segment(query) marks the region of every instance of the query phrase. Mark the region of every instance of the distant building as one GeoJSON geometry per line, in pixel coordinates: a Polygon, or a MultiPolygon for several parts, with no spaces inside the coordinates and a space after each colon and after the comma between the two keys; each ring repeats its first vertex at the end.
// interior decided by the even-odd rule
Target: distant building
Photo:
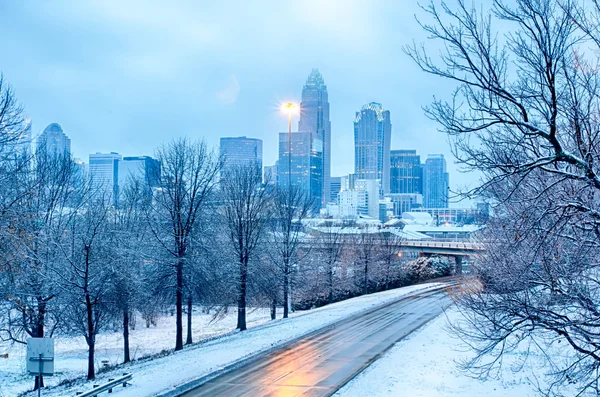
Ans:
{"type": "Polygon", "coordinates": [[[333,202],[337,202],[337,198],[338,194],[342,189],[342,177],[330,177],[330,186],[329,190],[330,194],[328,201],[329,203],[333,202]]]}
{"type": "Polygon", "coordinates": [[[391,193],[385,196],[389,198],[393,205],[393,212],[394,216],[399,217],[405,212],[409,212],[414,210],[423,206],[423,195],[418,193],[391,193]]]}
{"type": "Polygon", "coordinates": [[[422,173],[421,162],[420,157],[415,150],[392,150],[390,157],[390,193],[400,193],[423,194],[422,173]]]}
{"type": "Polygon", "coordinates": [[[37,140],[37,146],[38,150],[43,150],[50,156],[71,156],[71,141],[63,131],[61,126],[55,122],[46,127],[37,140]]]}
{"type": "Polygon", "coordinates": [[[322,164],[317,166],[321,171],[321,179],[318,183],[322,189],[322,193],[318,195],[321,198],[320,207],[324,209],[331,196],[330,192],[331,160],[331,126],[329,112],[328,92],[322,76],[317,69],[313,69],[310,74],[302,91],[302,98],[300,106],[300,118],[298,124],[298,131],[304,131],[313,133],[313,139],[320,141],[322,146],[322,164]]]}
{"type": "Polygon", "coordinates": [[[449,176],[446,170],[446,160],[442,154],[429,154],[425,162],[423,170],[423,183],[424,207],[429,208],[447,208],[449,204],[449,176]]]}
{"type": "Polygon", "coordinates": [[[355,172],[357,179],[376,180],[380,180],[380,194],[382,195],[390,192],[390,161],[391,131],[392,127],[390,119],[390,112],[384,109],[382,105],[378,103],[373,102],[363,106],[361,110],[356,113],[354,124],[355,162],[355,172]]]}
{"type": "Polygon", "coordinates": [[[285,188],[289,185],[290,177],[292,186],[299,186],[305,191],[307,195],[313,199],[317,209],[321,207],[323,187],[322,187],[323,177],[322,179],[323,149],[322,142],[318,139],[310,132],[293,132],[291,135],[291,156],[288,149],[288,132],[279,133],[278,187],[285,188]],[[291,160],[291,172],[289,165],[291,160]]]}
{"type": "Polygon", "coordinates": [[[264,182],[270,185],[276,185],[277,183],[278,172],[277,171],[277,164],[270,166],[264,166],[264,182]]]}
{"type": "Polygon", "coordinates": [[[75,164],[75,170],[72,183],[76,186],[80,186],[84,184],[88,179],[88,168],[86,164],[79,158],[74,158],[73,160],[75,164]]]}
{"type": "Polygon", "coordinates": [[[354,219],[358,216],[359,210],[359,206],[364,207],[366,200],[366,191],[346,190],[340,192],[338,196],[338,210],[339,218],[344,219],[354,219]]]}
{"type": "Polygon", "coordinates": [[[340,182],[341,186],[341,190],[353,190],[355,186],[356,174],[351,174],[341,177],[340,182]]]}
{"type": "Polygon", "coordinates": [[[433,225],[438,225],[451,224],[455,225],[468,224],[483,224],[489,219],[489,205],[479,202],[476,208],[416,208],[411,211],[418,212],[424,212],[430,214],[433,220],[433,225]]]}
{"type": "Polygon", "coordinates": [[[355,182],[355,190],[360,191],[366,192],[366,197],[365,201],[359,204],[359,213],[363,215],[367,215],[375,219],[379,219],[379,193],[380,181],[376,179],[357,179],[355,182]]]}
{"type": "Polygon", "coordinates": [[[110,153],[98,153],[89,155],[89,174],[90,186],[95,193],[104,194],[105,199],[110,199],[114,206],[118,206],[119,188],[119,161],[123,158],[120,154],[113,152],[110,153]]]}
{"type": "Polygon", "coordinates": [[[226,173],[228,167],[244,165],[255,165],[260,169],[262,175],[262,168],[263,144],[262,140],[255,138],[248,138],[243,136],[241,137],[224,137],[220,139],[220,154],[224,162],[223,169],[226,173]]]}
{"type": "Polygon", "coordinates": [[[123,157],[121,161],[118,162],[118,179],[119,191],[122,192],[124,187],[133,179],[137,179],[149,187],[158,187],[160,182],[160,163],[155,159],[149,156],[136,156],[132,157],[123,157]]]}

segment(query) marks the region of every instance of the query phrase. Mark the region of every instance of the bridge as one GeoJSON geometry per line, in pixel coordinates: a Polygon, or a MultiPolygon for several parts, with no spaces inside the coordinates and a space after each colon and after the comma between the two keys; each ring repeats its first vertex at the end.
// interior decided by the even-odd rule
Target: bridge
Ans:
{"type": "Polygon", "coordinates": [[[482,244],[466,241],[454,240],[450,241],[432,240],[404,240],[399,242],[398,246],[405,251],[417,252],[421,254],[439,255],[462,256],[474,255],[483,251],[484,249],[482,244]]]}
{"type": "Polygon", "coordinates": [[[420,256],[442,255],[454,257],[455,263],[455,274],[462,274],[462,264],[464,256],[476,255],[484,251],[484,247],[483,244],[466,241],[453,241],[431,240],[403,240],[398,243],[399,248],[405,251],[418,252],[420,256]]]}

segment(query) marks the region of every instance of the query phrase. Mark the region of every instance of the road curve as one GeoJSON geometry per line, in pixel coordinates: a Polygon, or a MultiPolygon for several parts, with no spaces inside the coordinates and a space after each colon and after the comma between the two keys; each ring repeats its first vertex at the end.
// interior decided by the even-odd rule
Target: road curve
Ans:
{"type": "Polygon", "coordinates": [[[437,316],[450,301],[444,289],[432,289],[426,291],[410,294],[393,302],[325,328],[278,350],[257,358],[240,367],[219,376],[182,395],[186,397],[226,397],[249,396],[255,397],[270,396],[284,397],[301,396],[330,396],[395,343],[437,316]]]}

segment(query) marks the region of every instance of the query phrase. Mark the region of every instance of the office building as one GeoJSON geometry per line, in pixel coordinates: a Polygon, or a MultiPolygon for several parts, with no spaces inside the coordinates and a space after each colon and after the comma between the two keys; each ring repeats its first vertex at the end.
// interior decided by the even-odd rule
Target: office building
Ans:
{"type": "Polygon", "coordinates": [[[322,187],[322,193],[318,195],[321,199],[320,205],[323,209],[331,196],[330,192],[331,162],[331,125],[329,115],[329,105],[327,88],[322,77],[318,69],[313,69],[310,74],[302,91],[302,98],[300,106],[300,116],[298,124],[298,131],[303,131],[312,133],[315,140],[321,142],[322,148],[322,164],[316,166],[321,169],[321,180],[318,184],[322,187]]]}
{"type": "Polygon", "coordinates": [[[291,135],[291,155],[289,154],[288,139],[288,132],[279,133],[279,143],[278,178],[278,186],[282,188],[286,188],[291,180],[292,186],[300,186],[313,201],[316,209],[321,208],[323,190],[322,185],[323,180],[322,173],[323,146],[321,141],[315,138],[311,132],[293,132],[291,135]]]}
{"type": "Polygon", "coordinates": [[[423,195],[418,193],[391,193],[385,196],[389,198],[392,203],[393,207],[393,216],[399,217],[405,212],[411,212],[423,206],[423,195]]]}
{"type": "Polygon", "coordinates": [[[118,162],[118,179],[119,191],[122,192],[124,187],[133,180],[138,180],[148,187],[158,187],[160,183],[160,163],[155,159],[149,156],[134,156],[130,157],[123,157],[121,161],[118,162]]]}
{"type": "Polygon", "coordinates": [[[390,193],[405,194],[422,194],[422,170],[420,157],[415,150],[392,150],[390,156],[390,193]]]}
{"type": "Polygon", "coordinates": [[[342,189],[342,177],[330,177],[330,189],[329,187],[330,196],[328,200],[329,203],[338,201],[337,200],[338,194],[342,189]]]}
{"type": "Polygon", "coordinates": [[[443,154],[429,154],[425,162],[423,169],[423,188],[424,202],[423,206],[426,208],[447,208],[449,203],[449,176],[446,170],[446,161],[443,154]]]}
{"type": "Polygon", "coordinates": [[[262,175],[262,166],[263,144],[262,140],[254,138],[248,138],[245,136],[240,137],[224,137],[220,139],[220,154],[224,162],[222,174],[227,172],[227,170],[231,167],[243,165],[255,165],[260,169],[262,175]]]}
{"type": "Polygon", "coordinates": [[[94,193],[103,196],[105,200],[110,200],[116,207],[118,203],[119,191],[119,161],[123,158],[119,153],[112,152],[110,153],[97,153],[89,155],[89,174],[90,186],[94,193]]]}
{"type": "Polygon", "coordinates": [[[70,156],[71,152],[71,141],[63,131],[62,127],[56,123],[49,124],[40,135],[37,140],[37,149],[44,151],[50,156],[70,156]]]}
{"type": "Polygon", "coordinates": [[[271,185],[276,185],[277,183],[278,174],[277,169],[277,162],[275,165],[269,166],[264,166],[264,183],[271,185]]]}
{"type": "Polygon", "coordinates": [[[357,179],[376,180],[380,180],[380,194],[382,195],[390,192],[390,161],[391,129],[390,112],[384,109],[382,105],[378,103],[373,102],[363,106],[361,110],[356,113],[354,124],[355,158],[355,172],[357,179]]]}

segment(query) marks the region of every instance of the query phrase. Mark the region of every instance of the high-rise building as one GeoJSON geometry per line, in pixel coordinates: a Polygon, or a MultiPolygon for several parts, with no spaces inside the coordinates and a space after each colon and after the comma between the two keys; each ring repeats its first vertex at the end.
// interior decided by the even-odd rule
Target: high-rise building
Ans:
{"type": "Polygon", "coordinates": [[[49,124],[40,135],[37,140],[37,144],[38,150],[45,150],[48,155],[53,156],[61,155],[62,156],[70,156],[71,152],[71,141],[63,131],[61,126],[57,123],[49,124]]]}
{"type": "Polygon", "coordinates": [[[262,174],[262,161],[263,143],[261,139],[243,137],[224,137],[220,139],[220,154],[222,157],[224,162],[223,169],[225,171],[230,167],[234,166],[254,164],[259,167],[262,174]]]}
{"type": "Polygon", "coordinates": [[[330,190],[329,188],[330,196],[327,202],[337,202],[338,197],[338,193],[342,190],[342,177],[330,177],[330,190]]]}
{"type": "Polygon", "coordinates": [[[390,193],[401,193],[422,194],[422,171],[420,157],[415,150],[392,150],[390,157],[391,166],[390,169],[390,193]]]}
{"type": "Polygon", "coordinates": [[[113,152],[109,153],[98,153],[89,155],[89,171],[90,185],[93,191],[103,195],[106,200],[110,199],[113,204],[117,207],[119,194],[119,162],[123,158],[120,154],[113,152]]]}
{"type": "Polygon", "coordinates": [[[423,206],[426,208],[447,208],[449,203],[448,197],[449,181],[449,175],[446,170],[446,161],[443,154],[429,154],[425,162],[423,170],[423,188],[424,202],[423,206]]]}
{"type": "Polygon", "coordinates": [[[390,112],[384,109],[382,105],[378,103],[373,102],[363,106],[361,110],[356,113],[354,124],[355,162],[355,173],[357,179],[380,180],[380,194],[384,194],[389,193],[390,187],[390,161],[391,129],[390,112]]]}
{"type": "Polygon", "coordinates": [[[264,166],[264,183],[271,185],[276,185],[277,183],[278,173],[277,168],[277,164],[269,166],[264,166]]]}
{"type": "Polygon", "coordinates": [[[123,157],[118,163],[118,178],[119,192],[122,192],[127,183],[128,183],[134,179],[138,179],[143,182],[145,186],[152,187],[158,187],[160,182],[160,163],[155,159],[149,156],[136,156],[132,157],[123,157]]]}
{"type": "Polygon", "coordinates": [[[322,183],[323,146],[320,140],[314,138],[314,134],[310,132],[293,132],[291,135],[291,157],[288,150],[288,132],[279,133],[278,186],[285,188],[289,185],[290,176],[292,186],[300,186],[310,198],[314,200],[314,206],[320,209],[322,200],[321,196],[323,192],[322,183]]]}
{"type": "Polygon", "coordinates": [[[365,200],[359,203],[358,212],[364,215],[367,215],[375,219],[379,219],[379,211],[380,181],[375,179],[357,179],[355,182],[355,190],[360,191],[366,192],[365,200]]]}
{"type": "Polygon", "coordinates": [[[302,98],[300,106],[300,117],[298,125],[298,131],[304,131],[313,133],[313,139],[321,142],[322,146],[322,164],[319,168],[321,169],[322,179],[319,183],[322,187],[322,192],[319,196],[321,199],[320,205],[323,209],[331,196],[330,191],[331,163],[331,126],[329,114],[329,105],[327,88],[322,77],[318,69],[313,69],[310,74],[302,91],[302,98]]]}

